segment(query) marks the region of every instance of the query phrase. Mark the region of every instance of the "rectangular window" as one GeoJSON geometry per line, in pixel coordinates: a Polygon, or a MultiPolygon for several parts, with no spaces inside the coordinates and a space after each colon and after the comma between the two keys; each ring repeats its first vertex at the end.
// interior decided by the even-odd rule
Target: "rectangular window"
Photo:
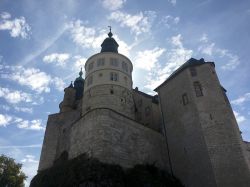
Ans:
{"type": "Polygon", "coordinates": [[[111,72],[110,75],[110,80],[113,81],[118,81],[119,78],[118,73],[111,72]]]}
{"type": "Polygon", "coordinates": [[[87,86],[91,85],[93,82],[93,76],[90,76],[87,81],[87,86]]]}
{"type": "Polygon", "coordinates": [[[191,67],[190,69],[189,67],[190,73],[192,77],[197,76],[197,72],[195,67],[191,67]]]}
{"type": "Polygon", "coordinates": [[[189,101],[188,102],[188,97],[186,93],[182,95],[182,97],[183,105],[187,105],[189,101]]]}
{"type": "Polygon", "coordinates": [[[197,97],[199,97],[203,96],[202,87],[200,83],[198,82],[194,82],[194,86],[195,92],[197,97]]]}
{"type": "Polygon", "coordinates": [[[116,58],[110,58],[110,65],[115,66],[117,67],[118,65],[118,59],[116,58]]]}
{"type": "Polygon", "coordinates": [[[128,72],[128,66],[123,60],[122,65],[122,69],[127,72],[128,72]]]}
{"type": "Polygon", "coordinates": [[[101,58],[97,60],[97,66],[104,66],[105,62],[105,58],[101,58]]]}
{"type": "Polygon", "coordinates": [[[92,70],[94,65],[94,61],[92,62],[88,65],[88,71],[92,70]]]}

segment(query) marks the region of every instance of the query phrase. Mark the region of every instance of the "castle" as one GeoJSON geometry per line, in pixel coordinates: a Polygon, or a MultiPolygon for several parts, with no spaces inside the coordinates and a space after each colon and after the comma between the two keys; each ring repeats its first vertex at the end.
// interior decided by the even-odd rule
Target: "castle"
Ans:
{"type": "Polygon", "coordinates": [[[250,187],[249,163],[237,123],[226,94],[226,90],[221,85],[215,71],[215,64],[211,62],[206,62],[202,59],[198,60],[191,58],[175,71],[169,78],[154,90],[159,94],[152,96],[132,88],[132,79],[133,63],[125,56],[118,53],[118,44],[113,37],[111,31],[101,45],[101,52],[90,57],[85,64],[85,80],[81,69],[78,78],[65,89],[64,99],[60,104],[60,112],[49,115],[42,149],[38,171],[52,167],[56,160],[62,157],[72,159],[84,153],[103,162],[119,164],[126,169],[137,164],[152,163],[159,167],[168,171],[180,179],[186,187],[250,187]]]}

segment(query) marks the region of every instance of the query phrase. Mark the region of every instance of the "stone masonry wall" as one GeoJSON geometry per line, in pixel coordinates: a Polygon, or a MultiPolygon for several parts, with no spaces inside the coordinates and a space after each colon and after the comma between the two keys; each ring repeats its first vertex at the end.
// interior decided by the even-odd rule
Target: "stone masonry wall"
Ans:
{"type": "Polygon", "coordinates": [[[215,71],[214,66],[209,64],[205,64],[197,67],[197,77],[193,78],[192,81],[198,80],[202,84],[203,92],[204,96],[195,99],[196,103],[199,114],[200,122],[203,130],[204,136],[208,149],[210,158],[213,166],[217,184],[219,186],[225,186],[229,187],[240,186],[244,187],[250,186],[250,175],[247,160],[243,146],[243,143],[237,123],[230,105],[216,75],[215,71]]]}
{"type": "Polygon", "coordinates": [[[213,170],[208,153],[206,143],[203,136],[202,129],[199,122],[199,116],[196,108],[194,99],[191,95],[193,88],[188,81],[189,71],[185,70],[170,80],[157,90],[158,92],[165,125],[171,163],[174,175],[180,179],[185,186],[190,187],[213,187],[217,185],[213,174],[213,170]],[[183,104],[183,95],[187,94],[187,103],[183,104]]]}
{"type": "Polygon", "coordinates": [[[69,157],[73,158],[83,153],[87,153],[88,155],[99,159],[104,162],[119,164],[124,167],[131,167],[136,164],[149,163],[153,164],[154,163],[158,166],[165,169],[169,169],[165,137],[161,134],[134,121],[110,109],[94,109],[85,114],[79,121],[72,126],[70,140],[71,147],[70,148],[69,157]]]}

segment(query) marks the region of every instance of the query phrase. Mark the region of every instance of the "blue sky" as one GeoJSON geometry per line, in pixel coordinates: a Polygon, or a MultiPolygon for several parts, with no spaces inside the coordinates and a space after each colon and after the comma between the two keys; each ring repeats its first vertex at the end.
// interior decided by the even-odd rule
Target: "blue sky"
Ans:
{"type": "Polygon", "coordinates": [[[97,0],[91,1],[69,0],[55,1],[57,0],[32,1],[28,0],[18,1],[1,0],[0,5],[0,153],[13,157],[19,162],[23,163],[23,170],[30,177],[26,182],[27,186],[29,181],[36,172],[48,114],[59,112],[58,104],[62,101],[64,88],[77,77],[80,69],[84,64],[87,58],[96,53],[100,52],[100,45],[107,36],[108,30],[107,26],[111,24],[114,37],[119,44],[119,52],[129,57],[132,61],[134,66],[133,79],[133,86],[149,94],[154,94],[152,90],[165,80],[174,70],[191,57],[215,62],[217,73],[222,84],[226,90],[244,139],[250,141],[250,86],[248,80],[250,80],[249,52],[250,36],[250,1],[244,0],[239,1],[227,0],[194,0],[190,1],[172,0],[147,1],[143,0],[97,0]]]}

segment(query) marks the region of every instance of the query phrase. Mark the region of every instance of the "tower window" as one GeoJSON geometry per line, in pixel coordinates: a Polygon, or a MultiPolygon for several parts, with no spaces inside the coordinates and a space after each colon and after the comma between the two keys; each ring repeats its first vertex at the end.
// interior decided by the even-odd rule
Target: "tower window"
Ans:
{"type": "Polygon", "coordinates": [[[87,86],[91,85],[93,82],[93,76],[90,76],[87,81],[87,86]]]}
{"type": "Polygon", "coordinates": [[[195,92],[197,97],[199,97],[203,96],[202,88],[201,84],[197,81],[198,82],[194,82],[194,86],[195,92]]]}
{"type": "Polygon", "coordinates": [[[188,102],[188,97],[186,93],[185,92],[182,96],[183,105],[187,105],[189,101],[188,102]]]}
{"type": "Polygon", "coordinates": [[[99,58],[97,61],[97,66],[104,66],[105,62],[105,58],[99,58]]]}
{"type": "Polygon", "coordinates": [[[113,81],[118,81],[119,77],[118,73],[111,72],[110,75],[110,80],[113,81]]]}
{"type": "Polygon", "coordinates": [[[122,69],[127,72],[128,72],[128,66],[123,60],[122,65],[122,69]]]}
{"type": "Polygon", "coordinates": [[[94,65],[94,61],[92,62],[88,65],[88,71],[92,70],[94,65]]]}
{"type": "Polygon", "coordinates": [[[110,58],[110,65],[115,66],[117,67],[118,65],[118,59],[116,58],[110,58]]]}
{"type": "Polygon", "coordinates": [[[192,77],[197,76],[197,71],[195,67],[191,67],[190,69],[189,67],[190,73],[192,77]]]}
{"type": "Polygon", "coordinates": [[[150,115],[151,110],[149,106],[148,105],[145,109],[145,115],[148,116],[150,115]]]}

